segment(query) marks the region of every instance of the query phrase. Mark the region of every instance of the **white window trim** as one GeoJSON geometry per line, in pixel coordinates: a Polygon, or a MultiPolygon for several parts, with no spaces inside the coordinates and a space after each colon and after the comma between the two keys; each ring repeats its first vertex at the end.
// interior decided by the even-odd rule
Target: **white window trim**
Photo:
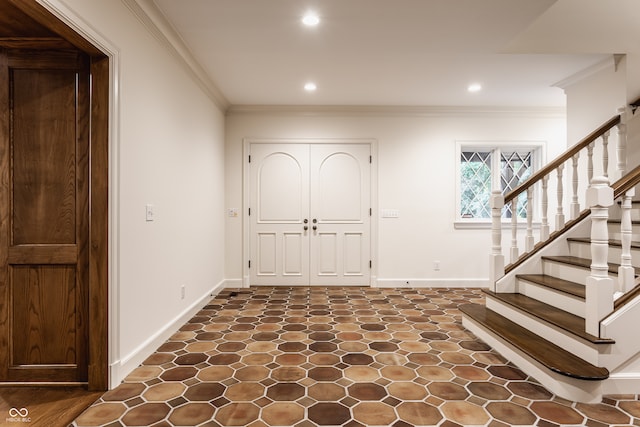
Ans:
{"type": "MultiPolygon", "coordinates": [[[[508,151],[512,149],[526,149],[534,151],[534,172],[540,169],[542,165],[546,164],[546,141],[531,140],[529,141],[480,141],[456,140],[455,169],[455,210],[454,229],[487,229],[491,228],[491,218],[484,219],[472,218],[463,218],[460,216],[461,204],[461,176],[460,160],[463,149],[473,151],[491,151],[492,155],[497,150],[504,151],[508,151]]],[[[538,229],[540,224],[536,219],[540,216],[535,208],[533,227],[538,229]]],[[[517,228],[526,228],[526,222],[520,221],[517,228]]],[[[511,225],[511,220],[502,220],[503,224],[511,225]]],[[[497,167],[496,162],[492,162],[492,167],[497,167]]],[[[494,184],[492,181],[492,188],[494,184]]]]}

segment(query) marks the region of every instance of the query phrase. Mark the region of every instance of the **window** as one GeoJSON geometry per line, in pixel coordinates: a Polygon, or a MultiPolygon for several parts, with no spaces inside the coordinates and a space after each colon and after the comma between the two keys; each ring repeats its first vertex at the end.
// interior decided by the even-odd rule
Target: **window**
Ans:
{"type": "MultiPolygon", "coordinates": [[[[502,194],[506,194],[533,174],[541,145],[533,146],[529,144],[525,146],[492,146],[469,144],[459,144],[458,169],[458,220],[463,223],[476,222],[487,222],[491,219],[490,198],[492,187],[492,169],[495,165],[500,177],[500,183],[502,194]],[[499,159],[498,165],[492,163],[499,159]]],[[[526,192],[519,196],[516,215],[520,218],[526,218],[527,206],[526,192]]],[[[503,218],[511,218],[512,214],[510,204],[503,210],[503,218]]]]}

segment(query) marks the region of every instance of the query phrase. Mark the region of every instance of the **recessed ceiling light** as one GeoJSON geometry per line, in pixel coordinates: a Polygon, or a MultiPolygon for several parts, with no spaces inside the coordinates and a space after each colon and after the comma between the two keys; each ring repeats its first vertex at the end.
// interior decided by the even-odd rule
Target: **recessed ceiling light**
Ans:
{"type": "Polygon", "coordinates": [[[482,85],[478,83],[473,83],[468,86],[467,90],[472,93],[478,92],[482,90],[482,85]]]}
{"type": "Polygon", "coordinates": [[[316,90],[317,89],[317,85],[316,84],[312,82],[309,82],[304,85],[304,87],[305,91],[310,92],[312,92],[316,90]]]}
{"type": "Polygon", "coordinates": [[[320,20],[319,16],[314,12],[308,12],[303,16],[302,21],[304,25],[309,26],[311,27],[316,26],[319,24],[320,20]]]}

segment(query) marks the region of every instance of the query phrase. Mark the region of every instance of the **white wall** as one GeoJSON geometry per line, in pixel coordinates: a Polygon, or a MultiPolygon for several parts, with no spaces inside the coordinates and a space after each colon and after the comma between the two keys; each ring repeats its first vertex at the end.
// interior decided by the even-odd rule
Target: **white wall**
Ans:
{"type": "MultiPolygon", "coordinates": [[[[446,110],[417,113],[407,109],[366,112],[350,112],[346,109],[288,112],[287,108],[279,112],[274,109],[232,109],[226,121],[226,208],[242,208],[242,172],[243,168],[242,149],[244,138],[375,138],[378,142],[378,206],[373,209],[399,209],[400,217],[396,219],[382,218],[378,219],[379,241],[377,264],[377,275],[381,285],[401,284],[409,280],[412,286],[487,286],[489,267],[488,257],[491,243],[489,230],[454,230],[456,200],[455,189],[456,141],[546,141],[548,158],[552,158],[566,149],[565,119],[563,114],[535,112],[489,112],[483,109],[470,112],[446,110]],[[433,261],[440,261],[440,271],[433,271],[433,261]]],[[[226,278],[241,283],[243,268],[242,216],[226,219],[226,278]]]]}
{"type": "MultiPolygon", "coordinates": [[[[577,143],[597,128],[619,113],[619,109],[637,98],[637,91],[636,87],[640,86],[639,63],[638,54],[630,54],[615,61],[613,56],[602,63],[571,78],[567,79],[563,86],[567,99],[567,130],[569,146],[577,143]]],[[[628,116],[627,137],[627,172],[640,163],[640,121],[635,117],[628,116]]],[[[617,168],[617,161],[618,127],[611,129],[609,140],[609,175],[612,182],[620,177],[617,168]]],[[[597,139],[594,160],[600,156],[602,139],[597,139]]],[[[586,170],[586,159],[583,154],[581,161],[582,171],[586,170]]],[[[596,164],[595,175],[600,175],[602,169],[600,165],[596,164]]]]}
{"type": "Polygon", "coordinates": [[[210,292],[223,281],[224,271],[224,118],[222,113],[165,45],[159,42],[121,1],[49,0],[45,4],[64,13],[66,19],[108,45],[118,68],[114,69],[112,123],[117,123],[111,134],[111,177],[110,330],[111,387],[115,386],[208,299],[210,292]],[[145,222],[145,204],[154,204],[156,221],[145,222]],[[185,298],[181,298],[181,285],[186,289],[185,298]]]}
{"type": "Polygon", "coordinates": [[[573,145],[585,137],[595,129],[617,114],[617,110],[625,105],[626,101],[625,85],[626,75],[624,61],[616,67],[613,56],[604,62],[568,80],[563,87],[567,98],[567,133],[569,144],[573,145]]]}

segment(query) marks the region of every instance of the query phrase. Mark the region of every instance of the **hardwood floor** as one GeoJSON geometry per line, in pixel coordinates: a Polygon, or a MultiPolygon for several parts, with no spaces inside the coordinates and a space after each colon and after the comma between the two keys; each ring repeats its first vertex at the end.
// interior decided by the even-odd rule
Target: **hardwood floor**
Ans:
{"type": "Polygon", "coordinates": [[[102,395],[102,392],[90,392],[83,388],[41,387],[0,387],[0,425],[27,425],[31,427],[58,427],[67,426],[81,413],[102,395]]]}

